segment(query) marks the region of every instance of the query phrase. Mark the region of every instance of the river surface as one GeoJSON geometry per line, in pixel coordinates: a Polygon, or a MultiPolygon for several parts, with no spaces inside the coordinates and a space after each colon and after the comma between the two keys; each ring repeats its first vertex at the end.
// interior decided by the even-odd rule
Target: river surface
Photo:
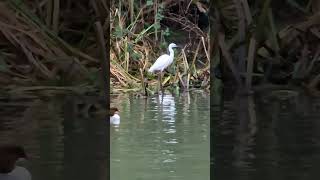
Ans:
{"type": "Polygon", "coordinates": [[[225,95],[222,106],[211,106],[211,113],[216,114],[213,118],[213,136],[214,142],[213,146],[214,162],[213,167],[214,179],[243,180],[274,180],[295,179],[312,180],[319,179],[320,151],[320,98],[309,97],[301,93],[296,96],[278,97],[266,94],[256,97],[233,97],[231,94],[225,95]]]}
{"type": "Polygon", "coordinates": [[[31,172],[33,180],[69,180],[73,179],[80,180],[87,180],[92,179],[99,180],[103,180],[107,179],[108,172],[107,143],[107,122],[105,118],[89,117],[80,114],[76,115],[72,112],[72,103],[64,97],[51,97],[53,98],[37,99],[16,100],[9,102],[1,102],[0,114],[2,118],[0,122],[0,144],[13,143],[23,145],[29,157],[29,161],[18,162],[18,164],[25,167],[31,172]]]}
{"type": "Polygon", "coordinates": [[[2,118],[0,122],[0,143],[16,143],[24,146],[30,160],[17,163],[27,168],[31,173],[34,180],[68,180],[72,179],[83,180],[106,180],[108,175],[108,167],[110,163],[111,180],[142,180],[146,179],[161,180],[180,180],[209,179],[209,154],[210,148],[209,123],[209,95],[201,92],[179,94],[175,96],[167,94],[162,97],[155,96],[145,99],[127,95],[111,96],[112,104],[120,108],[121,124],[117,127],[110,126],[110,162],[107,156],[107,131],[109,120],[105,117],[101,118],[76,111],[74,107],[80,97],[71,98],[59,97],[32,99],[19,99],[9,102],[1,102],[0,114],[2,118]]]}
{"type": "Polygon", "coordinates": [[[209,95],[201,92],[195,92],[191,93],[185,93],[175,96],[168,94],[151,97],[146,99],[142,98],[130,98],[119,96],[112,99],[112,105],[116,106],[120,109],[121,119],[121,123],[119,127],[111,127],[110,137],[111,139],[110,147],[111,153],[111,180],[178,180],[193,180],[197,179],[206,180],[210,180],[210,113],[209,104],[210,100],[209,95]]]}
{"type": "MultiPolygon", "coordinates": [[[[120,108],[121,123],[118,127],[110,126],[110,172],[111,180],[192,180],[197,179],[208,180],[210,173],[210,147],[214,158],[212,163],[213,179],[248,180],[318,179],[320,160],[320,98],[309,97],[301,93],[297,96],[276,98],[272,95],[264,94],[260,96],[236,96],[229,94],[225,94],[221,102],[218,95],[210,96],[202,91],[175,95],[168,94],[146,98],[125,95],[111,96],[111,105],[120,108]],[[212,123],[208,120],[211,113],[212,123]],[[208,102],[211,98],[211,110],[208,102]],[[210,138],[210,124],[212,129],[210,138]]],[[[92,179],[103,180],[107,179],[109,161],[107,157],[107,128],[108,119],[82,115],[74,116],[71,103],[65,102],[68,98],[34,99],[0,103],[0,143],[13,142],[23,145],[30,157],[29,161],[18,163],[29,169],[32,174],[34,180],[67,180],[71,179],[84,180],[92,179]]]]}

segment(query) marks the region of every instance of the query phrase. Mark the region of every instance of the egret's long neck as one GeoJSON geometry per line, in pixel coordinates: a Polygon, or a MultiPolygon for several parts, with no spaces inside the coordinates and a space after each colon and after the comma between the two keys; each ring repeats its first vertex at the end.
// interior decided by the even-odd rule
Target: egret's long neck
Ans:
{"type": "Polygon", "coordinates": [[[172,57],[174,57],[174,52],[172,48],[173,47],[169,47],[169,53],[170,57],[174,58],[172,57]]]}

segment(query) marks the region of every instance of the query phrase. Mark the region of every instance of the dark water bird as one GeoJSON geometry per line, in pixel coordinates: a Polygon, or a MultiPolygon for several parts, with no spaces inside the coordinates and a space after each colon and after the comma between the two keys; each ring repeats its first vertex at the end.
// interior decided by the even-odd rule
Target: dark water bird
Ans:
{"type": "Polygon", "coordinates": [[[114,124],[116,125],[120,124],[120,117],[118,108],[114,107],[111,107],[109,112],[110,120],[110,124],[114,124]]]}
{"type": "Polygon", "coordinates": [[[20,159],[27,159],[27,156],[23,147],[15,145],[5,145],[0,147],[0,180],[31,180],[31,175],[29,171],[25,168],[20,166],[16,166],[16,161],[20,159]]]}

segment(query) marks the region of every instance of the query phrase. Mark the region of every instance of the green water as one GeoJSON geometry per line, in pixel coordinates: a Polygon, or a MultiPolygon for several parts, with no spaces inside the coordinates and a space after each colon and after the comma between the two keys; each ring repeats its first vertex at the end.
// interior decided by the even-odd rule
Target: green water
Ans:
{"type": "Polygon", "coordinates": [[[87,180],[91,179],[98,180],[106,180],[108,173],[107,169],[109,162],[107,156],[107,122],[105,118],[85,117],[73,114],[69,105],[65,108],[64,104],[67,97],[54,97],[46,99],[11,100],[10,103],[5,102],[0,104],[0,113],[1,117],[0,124],[0,144],[13,143],[21,145],[24,147],[29,158],[27,161],[18,164],[25,167],[32,173],[32,180],[69,180],[73,179],[80,180],[87,180]]]}
{"type": "Polygon", "coordinates": [[[210,144],[209,129],[210,124],[209,115],[209,95],[201,92],[196,92],[192,93],[186,93],[175,96],[167,94],[162,97],[158,96],[151,97],[146,99],[142,98],[131,98],[123,95],[111,97],[112,105],[116,106],[120,109],[121,123],[119,127],[111,127],[110,138],[111,142],[110,146],[111,156],[110,162],[111,180],[147,180],[151,179],[156,180],[196,180],[194,179],[208,180],[210,176],[209,169],[210,144]]]}
{"type": "MultiPolygon", "coordinates": [[[[157,97],[151,97],[147,99],[141,98],[140,99],[124,95],[112,96],[112,104],[120,108],[121,122],[120,127],[110,127],[111,153],[110,166],[111,164],[111,180],[142,180],[146,179],[159,180],[177,180],[181,179],[188,180],[200,179],[205,180],[209,178],[209,95],[195,92],[190,94],[182,94],[175,97],[167,94],[162,100],[157,97]]],[[[72,101],[78,102],[78,97],[73,98],[69,97],[55,97],[44,99],[35,99],[11,100],[10,103],[0,101],[0,143],[16,143],[24,146],[29,157],[29,161],[18,163],[30,171],[34,180],[68,180],[72,179],[83,180],[106,180],[108,175],[107,138],[108,119],[91,115],[87,117],[80,114],[75,114],[72,101]]]]}

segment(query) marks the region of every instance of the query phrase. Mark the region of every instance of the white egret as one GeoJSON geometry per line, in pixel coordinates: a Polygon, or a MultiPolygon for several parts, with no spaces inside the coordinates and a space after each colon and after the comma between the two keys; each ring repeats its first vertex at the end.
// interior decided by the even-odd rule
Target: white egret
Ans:
{"type": "Polygon", "coordinates": [[[180,47],[175,44],[176,43],[172,43],[168,45],[169,55],[167,54],[161,55],[150,68],[148,71],[148,72],[152,73],[156,71],[160,71],[160,77],[159,79],[160,83],[160,87],[162,90],[162,85],[161,81],[162,75],[163,70],[168,67],[168,66],[172,64],[174,57],[174,53],[173,48],[175,48],[180,47]]]}
{"type": "Polygon", "coordinates": [[[110,108],[110,124],[119,125],[120,123],[120,119],[119,112],[118,108],[117,108],[114,107],[110,108]]]}

